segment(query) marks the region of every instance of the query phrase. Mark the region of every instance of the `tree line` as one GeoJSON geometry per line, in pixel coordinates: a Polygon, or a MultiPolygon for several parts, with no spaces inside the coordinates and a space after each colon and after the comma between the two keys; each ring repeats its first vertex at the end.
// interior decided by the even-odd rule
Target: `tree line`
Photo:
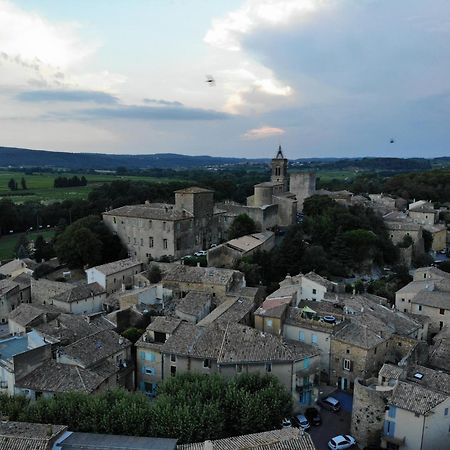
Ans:
{"type": "Polygon", "coordinates": [[[165,380],[158,388],[158,396],[151,402],[142,393],[119,390],[104,391],[94,395],[77,392],[63,393],[51,398],[41,398],[33,402],[19,396],[10,397],[5,394],[0,394],[0,409],[10,420],[67,425],[70,431],[177,438],[179,443],[188,443],[258,432],[279,428],[283,418],[292,414],[292,404],[290,395],[275,377],[267,375],[242,375],[227,379],[219,375],[197,375],[187,373],[165,380]]]}
{"type": "Polygon", "coordinates": [[[83,176],[79,177],[75,175],[76,176],[68,177],[64,177],[60,176],[54,179],[54,188],[74,187],[85,186],[87,185],[87,179],[83,176]]]}
{"type": "MultiPolygon", "coordinates": [[[[15,191],[19,190],[19,185],[15,179],[13,178],[11,178],[8,182],[8,187],[11,191],[15,191]]],[[[27,190],[27,186],[26,181],[24,177],[22,177],[20,181],[20,185],[22,189],[23,190],[27,190]]]]}

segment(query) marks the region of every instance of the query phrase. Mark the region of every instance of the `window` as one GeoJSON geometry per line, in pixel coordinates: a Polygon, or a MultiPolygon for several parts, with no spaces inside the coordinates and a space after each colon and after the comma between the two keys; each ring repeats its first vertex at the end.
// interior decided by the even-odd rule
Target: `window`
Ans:
{"type": "Polygon", "coordinates": [[[375,347],[374,350],[374,356],[377,352],[377,347],[375,347]]]}
{"type": "Polygon", "coordinates": [[[172,362],[176,362],[176,356],[175,354],[171,354],[170,357],[170,361],[172,362]]]}
{"type": "Polygon", "coordinates": [[[442,321],[440,321],[439,324],[439,329],[442,330],[443,326],[444,325],[442,321]]]}
{"type": "Polygon", "coordinates": [[[171,366],[170,369],[171,376],[175,376],[176,374],[176,366],[171,366]]]}
{"type": "Polygon", "coordinates": [[[418,310],[421,311],[422,311],[422,305],[418,305],[418,310]]]}
{"type": "Polygon", "coordinates": [[[168,248],[168,244],[167,239],[163,239],[163,248],[166,249],[168,248]]]}
{"type": "Polygon", "coordinates": [[[152,227],[152,220],[149,220],[148,226],[149,224],[149,229],[153,228],[152,227]]]}
{"type": "Polygon", "coordinates": [[[448,416],[449,410],[449,408],[445,408],[444,413],[445,416],[448,416]]]}
{"type": "Polygon", "coordinates": [[[165,220],[162,224],[162,229],[165,230],[166,230],[166,224],[165,220]]]}
{"type": "Polygon", "coordinates": [[[442,315],[446,314],[445,313],[445,309],[444,308],[440,308],[439,314],[440,313],[442,315]]]}
{"type": "Polygon", "coordinates": [[[350,349],[347,348],[346,351],[347,354],[350,354],[350,349]]]}
{"type": "Polygon", "coordinates": [[[149,367],[144,367],[144,373],[147,375],[156,375],[156,369],[149,367]]]}
{"type": "Polygon", "coordinates": [[[316,289],[312,289],[312,293],[315,294],[317,293],[317,290],[316,289]]]}
{"type": "Polygon", "coordinates": [[[117,223],[116,218],[117,217],[113,217],[113,223],[116,224],[117,223]]]}
{"type": "Polygon", "coordinates": [[[203,368],[209,369],[211,366],[210,364],[210,360],[208,359],[204,359],[203,364],[203,368]]]}
{"type": "Polygon", "coordinates": [[[133,240],[134,244],[138,243],[137,242],[136,238],[135,236],[133,240]]]}
{"type": "Polygon", "coordinates": [[[242,371],[242,365],[240,364],[236,364],[236,373],[241,373],[242,371]]]}
{"type": "Polygon", "coordinates": [[[408,303],[411,303],[411,299],[408,299],[408,303]]]}
{"type": "Polygon", "coordinates": [[[403,298],[400,300],[403,302],[406,300],[403,298]]]}
{"type": "Polygon", "coordinates": [[[343,366],[344,370],[349,371],[351,371],[351,368],[352,364],[351,360],[347,359],[344,359],[343,366]]]}
{"type": "Polygon", "coordinates": [[[143,238],[141,238],[140,241],[140,245],[143,246],[144,245],[143,238]]]}
{"type": "Polygon", "coordinates": [[[305,341],[305,336],[303,331],[300,331],[299,334],[299,340],[301,341],[305,341]]]}
{"type": "Polygon", "coordinates": [[[311,342],[313,345],[317,345],[318,343],[318,339],[317,335],[313,334],[311,336],[311,342]]]}
{"type": "Polygon", "coordinates": [[[303,361],[303,367],[304,369],[308,369],[310,365],[310,360],[307,356],[303,361]]]}
{"type": "Polygon", "coordinates": [[[385,421],[384,424],[384,434],[387,436],[395,436],[395,422],[389,421],[385,421]]]}
{"type": "Polygon", "coordinates": [[[149,246],[151,249],[154,245],[154,241],[153,237],[149,237],[149,246]]]}
{"type": "Polygon", "coordinates": [[[272,364],[270,363],[266,363],[265,368],[266,372],[270,373],[271,371],[272,373],[272,364]]]}
{"type": "Polygon", "coordinates": [[[132,242],[131,241],[131,239],[128,235],[128,243],[132,242]]]}
{"type": "Polygon", "coordinates": [[[267,319],[266,322],[267,327],[271,328],[273,324],[273,323],[272,319],[267,319]]]}

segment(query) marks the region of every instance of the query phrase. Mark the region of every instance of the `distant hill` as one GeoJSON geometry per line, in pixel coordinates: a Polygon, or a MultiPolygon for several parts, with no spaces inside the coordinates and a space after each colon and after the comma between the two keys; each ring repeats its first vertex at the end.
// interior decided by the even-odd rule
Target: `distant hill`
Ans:
{"type": "MultiPolygon", "coordinates": [[[[170,153],[139,155],[126,155],[91,153],[74,153],[6,147],[0,147],[0,167],[29,167],[58,168],[72,170],[82,170],[93,169],[114,170],[121,166],[131,169],[147,169],[151,168],[170,169],[186,169],[198,167],[249,164],[266,164],[270,162],[270,158],[251,159],[226,157],[202,156],[192,156],[170,153]]],[[[398,172],[426,170],[437,166],[441,167],[450,165],[450,157],[441,157],[432,159],[418,158],[402,158],[362,157],[360,158],[307,158],[290,160],[291,165],[300,169],[321,170],[352,170],[398,172]]]]}
{"type": "Polygon", "coordinates": [[[244,158],[213,157],[211,156],[192,156],[167,153],[143,155],[118,155],[94,153],[73,153],[6,147],[0,147],[0,167],[42,167],[61,168],[73,170],[80,169],[96,169],[115,170],[117,167],[124,166],[131,169],[160,168],[187,168],[214,165],[237,164],[245,162],[244,158]]]}

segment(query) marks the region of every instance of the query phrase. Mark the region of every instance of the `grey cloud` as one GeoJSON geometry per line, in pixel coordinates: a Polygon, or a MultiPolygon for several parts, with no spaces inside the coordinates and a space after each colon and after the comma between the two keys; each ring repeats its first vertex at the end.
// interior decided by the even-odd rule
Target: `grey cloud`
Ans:
{"type": "Polygon", "coordinates": [[[223,120],[232,117],[231,115],[218,111],[197,108],[179,107],[172,106],[162,107],[141,106],[131,105],[118,105],[117,107],[109,108],[104,107],[98,108],[88,108],[75,111],[72,113],[55,113],[47,116],[47,118],[74,119],[122,119],[150,121],[157,121],[161,120],[174,121],[200,121],[223,120]]]}
{"type": "Polygon", "coordinates": [[[26,91],[20,93],[15,97],[19,100],[25,102],[90,102],[102,104],[114,104],[118,103],[118,98],[108,93],[98,91],[78,90],[46,89],[48,90],[41,89],[41,90],[26,91]]]}
{"type": "Polygon", "coordinates": [[[183,104],[181,102],[177,101],[171,101],[159,99],[154,99],[144,98],[143,101],[144,103],[151,104],[155,104],[165,106],[183,106],[183,104]]]}

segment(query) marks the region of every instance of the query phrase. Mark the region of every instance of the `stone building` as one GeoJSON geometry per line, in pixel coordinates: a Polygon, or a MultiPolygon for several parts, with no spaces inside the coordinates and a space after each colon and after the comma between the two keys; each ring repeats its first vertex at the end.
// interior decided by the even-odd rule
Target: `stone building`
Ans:
{"type": "Polygon", "coordinates": [[[288,174],[288,160],[285,158],[280,145],[276,155],[272,160],[271,165],[271,180],[269,181],[260,183],[254,186],[254,194],[248,197],[246,205],[240,205],[232,202],[222,203],[217,206],[221,209],[226,211],[224,216],[226,222],[228,217],[233,218],[240,214],[246,214],[254,220],[259,230],[261,231],[278,226],[288,226],[297,222],[297,213],[302,210],[304,200],[315,193],[316,181],[315,174],[302,172],[298,173],[288,174]]]}
{"type": "Polygon", "coordinates": [[[135,257],[143,262],[147,262],[149,258],[158,259],[165,256],[177,259],[197,251],[207,249],[213,244],[220,242],[224,236],[224,212],[214,207],[213,191],[197,187],[190,187],[175,192],[175,204],[164,204],[147,202],[143,205],[135,205],[125,206],[105,212],[103,216],[104,222],[112,232],[118,235],[121,241],[128,250],[130,256],[135,257]]]}
{"type": "Polygon", "coordinates": [[[450,274],[449,274],[434,267],[418,268],[414,273],[413,281],[396,292],[395,307],[400,311],[407,312],[430,318],[429,333],[434,334],[442,330],[444,326],[450,326],[450,274]]]}
{"type": "Polygon", "coordinates": [[[192,372],[206,374],[219,373],[226,377],[231,377],[241,373],[269,373],[277,377],[291,394],[296,402],[296,409],[309,405],[317,399],[320,366],[318,349],[300,342],[283,340],[270,334],[266,334],[247,326],[234,323],[216,322],[205,326],[201,326],[171,318],[158,317],[149,326],[146,332],[136,344],[138,357],[138,372],[149,377],[138,378],[140,387],[154,389],[157,384],[166,378],[181,373],[192,372]]]}
{"type": "Polygon", "coordinates": [[[379,446],[384,449],[413,450],[431,450],[447,448],[450,423],[448,411],[450,406],[450,375],[419,365],[413,364],[398,366],[390,364],[384,364],[377,377],[366,379],[356,379],[352,411],[351,433],[357,438],[359,444],[364,446],[369,445],[379,446]]]}
{"type": "Polygon", "coordinates": [[[134,278],[142,271],[143,265],[140,261],[134,258],[129,258],[121,260],[115,261],[98,266],[92,267],[86,270],[87,280],[88,284],[96,283],[106,290],[107,294],[111,294],[120,290],[124,290],[127,285],[132,287],[134,278]]]}
{"type": "Polygon", "coordinates": [[[20,303],[20,288],[19,284],[13,281],[9,278],[5,278],[7,279],[0,280],[0,323],[7,323],[9,313],[15,309],[20,303]]]}

